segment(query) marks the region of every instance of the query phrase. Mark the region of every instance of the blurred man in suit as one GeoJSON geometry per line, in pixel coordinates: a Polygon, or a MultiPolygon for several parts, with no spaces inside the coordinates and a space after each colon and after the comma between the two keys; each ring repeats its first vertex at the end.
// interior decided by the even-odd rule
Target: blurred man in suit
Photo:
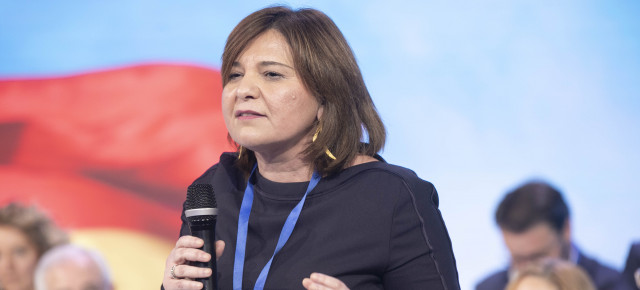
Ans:
{"type": "Polygon", "coordinates": [[[625,267],[619,284],[617,290],[636,290],[640,289],[640,242],[635,242],[631,247],[629,251],[625,267]]]}
{"type": "Polygon", "coordinates": [[[570,261],[582,267],[588,274],[598,289],[603,290],[613,289],[620,278],[620,272],[603,265],[594,259],[585,255],[572,243],[571,234],[571,226],[568,207],[559,191],[545,182],[529,182],[508,193],[500,203],[495,215],[496,221],[501,230],[505,244],[511,255],[511,263],[507,268],[491,275],[477,285],[476,290],[503,290],[512,275],[529,264],[544,258],[558,258],[570,261]]]}

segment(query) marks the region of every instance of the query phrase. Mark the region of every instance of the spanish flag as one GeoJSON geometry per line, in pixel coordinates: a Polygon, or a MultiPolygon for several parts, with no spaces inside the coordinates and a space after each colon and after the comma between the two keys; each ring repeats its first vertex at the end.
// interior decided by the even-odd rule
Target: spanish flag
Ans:
{"type": "Polygon", "coordinates": [[[165,260],[178,238],[181,210],[187,186],[217,160],[221,152],[231,150],[220,108],[221,83],[219,71],[191,65],[161,64],[144,64],[58,77],[0,79],[0,207],[12,202],[38,206],[71,235],[72,242],[96,249],[104,255],[111,269],[116,289],[159,289],[162,279],[165,260]]]}

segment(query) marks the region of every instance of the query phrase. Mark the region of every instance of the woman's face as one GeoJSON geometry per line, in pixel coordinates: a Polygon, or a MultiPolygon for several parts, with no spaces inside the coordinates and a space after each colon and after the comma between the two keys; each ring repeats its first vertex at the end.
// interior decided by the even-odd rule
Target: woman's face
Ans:
{"type": "Polygon", "coordinates": [[[33,289],[34,270],[38,259],[38,254],[35,246],[22,231],[14,227],[1,225],[0,228],[0,254],[0,289],[13,290],[22,290],[33,289]]]}
{"type": "Polygon", "coordinates": [[[252,41],[233,64],[228,81],[223,90],[222,97],[222,106],[225,122],[229,133],[235,142],[260,154],[281,154],[287,152],[298,153],[305,149],[310,141],[314,122],[322,114],[322,107],[306,88],[296,72],[288,44],[281,34],[273,30],[268,30],[252,41]]]}

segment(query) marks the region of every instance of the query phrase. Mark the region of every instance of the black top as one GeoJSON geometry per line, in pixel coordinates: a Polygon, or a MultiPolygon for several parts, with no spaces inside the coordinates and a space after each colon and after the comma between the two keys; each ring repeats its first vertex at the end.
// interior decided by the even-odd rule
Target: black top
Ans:
{"type": "MultiPolygon", "coordinates": [[[[620,278],[620,273],[612,268],[606,266],[600,263],[596,260],[585,255],[579,251],[577,263],[581,268],[585,270],[598,290],[611,290],[616,289],[616,284],[620,278]]],[[[476,290],[500,290],[504,289],[508,283],[508,271],[506,269],[493,274],[482,281],[476,286],[476,290]]]]}
{"type": "Polygon", "coordinates": [[[634,273],[640,268],[640,242],[635,242],[631,247],[628,254],[626,263],[620,281],[616,290],[635,290],[640,289],[636,286],[636,282],[634,277],[634,273]]]}
{"type": "MultiPolygon", "coordinates": [[[[438,195],[432,184],[420,179],[411,170],[381,162],[370,162],[351,167],[330,178],[323,178],[307,197],[296,226],[288,241],[274,258],[264,289],[303,289],[302,280],[314,271],[337,277],[352,289],[459,289],[458,275],[450,240],[438,207],[438,195]]],[[[243,284],[243,289],[252,289],[260,272],[273,253],[279,235],[287,216],[304,194],[308,183],[278,183],[267,180],[257,173],[254,179],[254,201],[249,221],[243,284]]],[[[233,271],[238,215],[246,184],[245,176],[234,166],[237,155],[225,152],[218,163],[205,172],[194,184],[205,183],[212,184],[217,201],[219,213],[216,229],[216,238],[227,243],[224,252],[218,261],[219,289],[232,289],[233,271]]],[[[189,229],[183,212],[181,235],[189,234],[189,229]]]]}

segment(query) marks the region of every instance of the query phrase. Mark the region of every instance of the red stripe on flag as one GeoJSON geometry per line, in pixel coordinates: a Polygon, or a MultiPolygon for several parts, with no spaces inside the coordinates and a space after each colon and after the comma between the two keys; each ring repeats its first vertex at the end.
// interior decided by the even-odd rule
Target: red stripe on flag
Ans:
{"type": "Polygon", "coordinates": [[[63,224],[76,227],[111,226],[125,227],[175,237],[179,211],[188,184],[215,162],[222,151],[231,149],[226,139],[226,131],[220,109],[221,82],[219,72],[201,67],[181,65],[142,65],[59,78],[8,80],[0,81],[0,135],[3,139],[0,148],[0,180],[0,203],[4,204],[10,199],[34,201],[47,208],[63,224]]]}

